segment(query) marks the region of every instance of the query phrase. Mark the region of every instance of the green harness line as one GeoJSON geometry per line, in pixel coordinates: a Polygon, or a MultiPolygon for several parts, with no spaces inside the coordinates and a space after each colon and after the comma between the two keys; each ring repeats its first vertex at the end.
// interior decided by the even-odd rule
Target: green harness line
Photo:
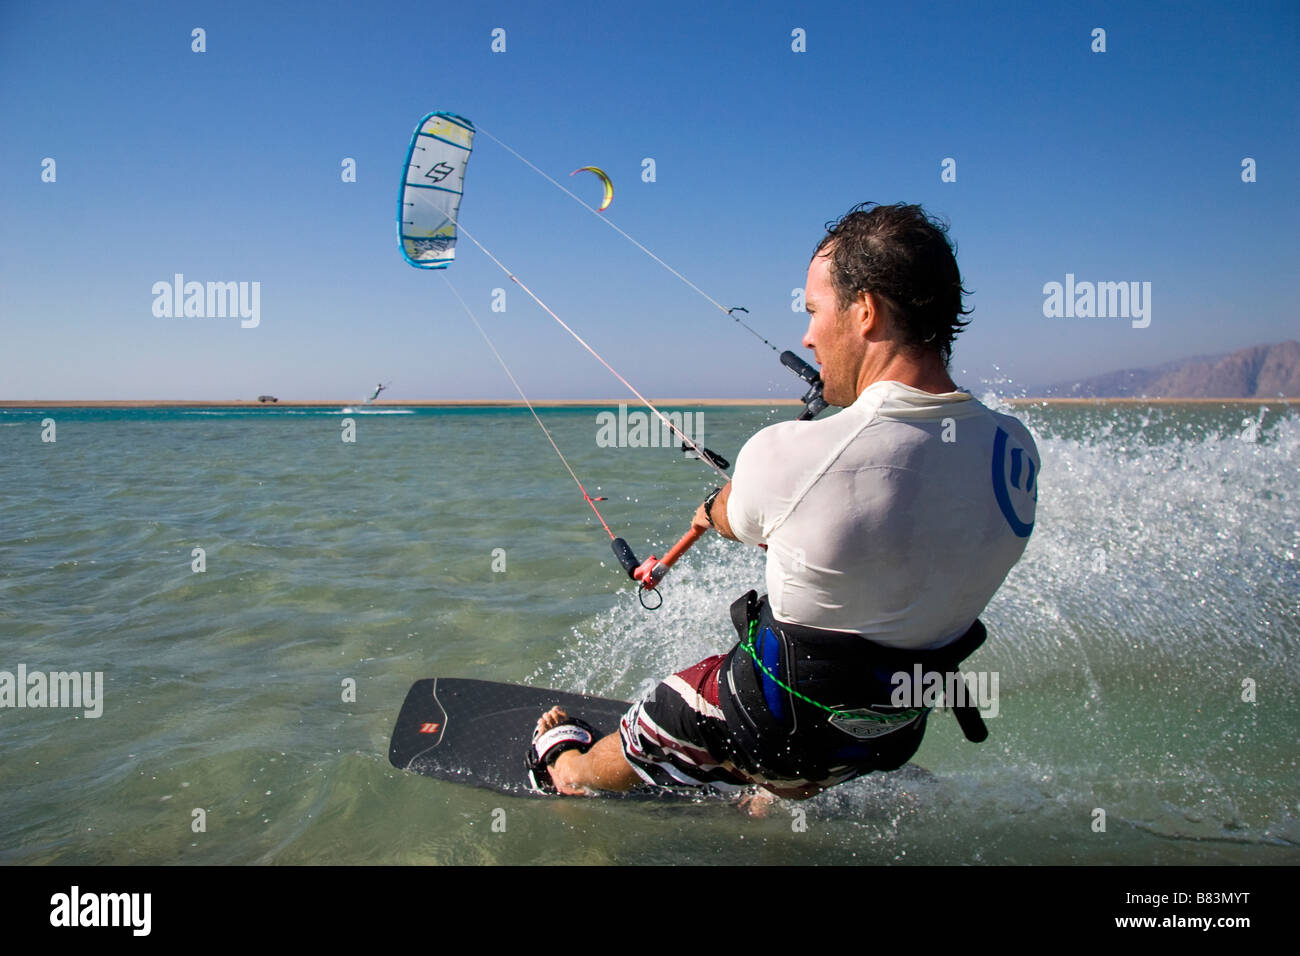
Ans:
{"type": "Polygon", "coordinates": [[[850,712],[840,711],[811,699],[783,682],[767,668],[756,652],[754,646],[759,621],[756,619],[749,622],[747,640],[740,644],[753,659],[756,664],[769,679],[779,687],[805,702],[842,719],[871,721],[879,723],[897,723],[913,719],[921,713],[925,708],[916,708],[891,715],[880,715],[865,711],[850,712]]]}

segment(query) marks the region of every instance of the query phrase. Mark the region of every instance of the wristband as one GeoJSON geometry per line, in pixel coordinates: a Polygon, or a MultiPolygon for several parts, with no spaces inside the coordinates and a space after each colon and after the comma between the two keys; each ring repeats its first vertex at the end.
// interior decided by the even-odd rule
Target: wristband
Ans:
{"type": "Polygon", "coordinates": [[[716,499],[723,489],[719,487],[714,489],[712,493],[703,501],[703,506],[706,518],[710,526],[716,528],[716,526],[711,516],[711,509],[716,499]]]}

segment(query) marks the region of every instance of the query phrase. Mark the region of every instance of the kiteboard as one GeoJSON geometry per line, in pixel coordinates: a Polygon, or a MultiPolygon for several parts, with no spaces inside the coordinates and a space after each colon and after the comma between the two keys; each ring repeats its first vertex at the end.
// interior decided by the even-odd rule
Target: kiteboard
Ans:
{"type": "MultiPolygon", "coordinates": [[[[538,718],[553,706],[560,706],[567,714],[587,721],[602,735],[617,731],[620,719],[630,706],[629,702],[537,687],[458,678],[432,678],[417,681],[409,690],[391,736],[389,758],[394,767],[439,779],[519,796],[555,796],[531,788],[525,759],[538,718]]],[[[911,787],[934,780],[931,772],[911,763],[889,774],[873,775],[875,796],[884,807],[895,806],[911,787]]],[[[687,787],[677,789],[648,786],[625,792],[599,792],[601,798],[732,802],[737,796],[687,787]]]]}
{"type": "MultiPolygon", "coordinates": [[[[470,679],[433,678],[417,681],[408,693],[393,730],[389,758],[393,766],[438,779],[468,784],[502,793],[530,796],[555,796],[530,789],[525,759],[538,718],[553,706],[560,706],[567,714],[587,721],[603,735],[618,731],[620,717],[631,707],[628,702],[536,687],[470,679]]],[[[699,801],[704,794],[696,788],[670,789],[649,786],[622,793],[608,793],[609,797],[641,799],[687,798],[699,801]]]]}

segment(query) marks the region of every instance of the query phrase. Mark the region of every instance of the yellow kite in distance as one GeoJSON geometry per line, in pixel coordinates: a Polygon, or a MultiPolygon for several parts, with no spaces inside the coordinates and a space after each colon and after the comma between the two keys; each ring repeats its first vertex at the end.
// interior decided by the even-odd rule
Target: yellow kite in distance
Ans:
{"type": "Polygon", "coordinates": [[[601,205],[597,208],[596,212],[602,212],[611,204],[614,192],[612,182],[606,173],[600,168],[593,166],[585,166],[573,171],[570,175],[575,175],[579,172],[588,171],[598,176],[602,181],[604,185],[604,196],[601,205]]]}

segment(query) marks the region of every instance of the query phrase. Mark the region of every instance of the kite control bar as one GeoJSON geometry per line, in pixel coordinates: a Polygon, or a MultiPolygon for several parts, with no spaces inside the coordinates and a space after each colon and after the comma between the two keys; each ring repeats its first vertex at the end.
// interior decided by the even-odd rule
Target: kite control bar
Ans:
{"type": "MultiPolygon", "coordinates": [[[[638,596],[644,608],[655,609],[662,605],[662,593],[658,605],[646,605],[644,595],[648,591],[654,591],[672,566],[703,534],[705,530],[692,526],[661,559],[653,555],[644,561],[639,561],[624,538],[613,538],[612,548],[621,565],[632,579],[639,584],[638,596]]],[[[792,352],[787,350],[780,355],[781,363],[793,371],[810,386],[801,400],[805,407],[796,420],[811,420],[828,406],[823,396],[823,383],[818,371],[792,352]]],[[[699,449],[701,457],[706,456],[717,466],[725,469],[728,465],[722,457],[707,449],[699,449]]]]}
{"type": "Polygon", "coordinates": [[[655,609],[662,604],[662,594],[659,605],[649,606],[644,603],[644,592],[654,590],[672,566],[701,536],[704,530],[693,526],[661,559],[652,554],[647,560],[639,562],[627,542],[621,538],[615,538],[612,543],[612,548],[620,563],[631,578],[639,583],[638,595],[643,605],[649,609],[655,609]]]}
{"type": "Polygon", "coordinates": [[[811,386],[801,399],[805,405],[805,409],[796,420],[802,421],[812,419],[828,406],[823,396],[823,383],[819,374],[815,369],[792,352],[788,350],[780,354],[780,362],[811,386]]]}

